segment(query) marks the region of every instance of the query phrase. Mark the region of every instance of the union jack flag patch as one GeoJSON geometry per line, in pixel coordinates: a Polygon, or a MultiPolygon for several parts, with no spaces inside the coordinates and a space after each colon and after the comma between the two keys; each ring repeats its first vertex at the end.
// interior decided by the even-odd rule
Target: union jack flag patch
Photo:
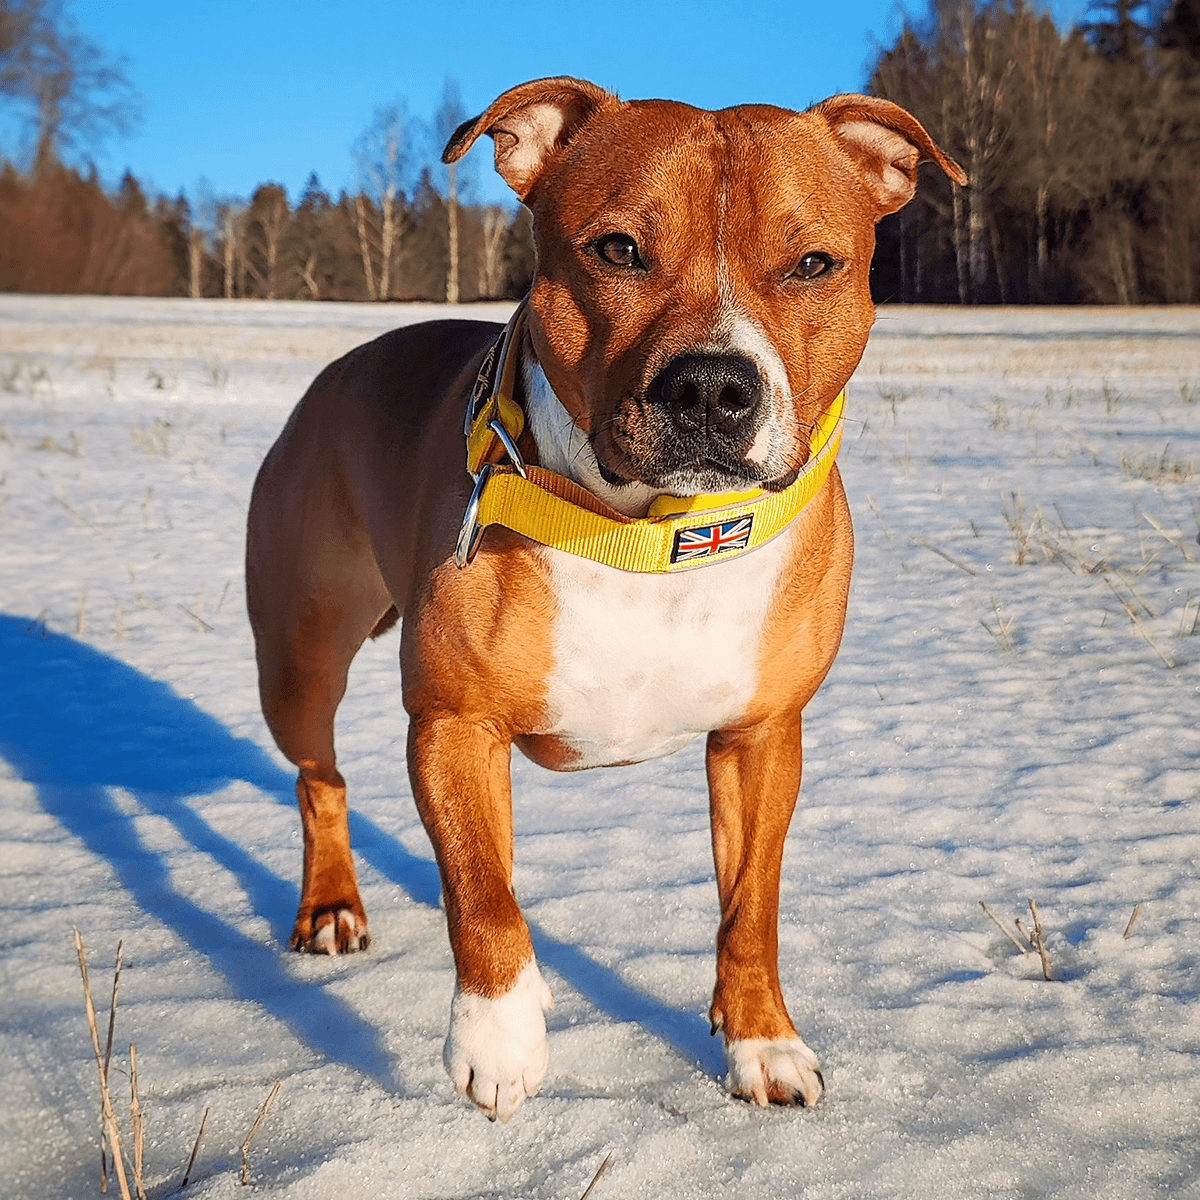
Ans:
{"type": "Polygon", "coordinates": [[[753,522],[753,513],[730,521],[680,530],[676,534],[671,556],[672,564],[712,557],[725,552],[745,550],[748,545],[753,522]]]}

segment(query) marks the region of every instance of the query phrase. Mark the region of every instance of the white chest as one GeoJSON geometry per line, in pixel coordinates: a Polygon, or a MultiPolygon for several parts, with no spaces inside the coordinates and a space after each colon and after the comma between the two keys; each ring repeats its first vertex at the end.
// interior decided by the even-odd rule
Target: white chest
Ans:
{"type": "Polygon", "coordinates": [[[624,572],[548,548],[542,550],[551,564],[559,611],[553,637],[555,659],[549,682],[550,732],[579,754],[578,767],[634,762],[671,753],[701,734],[728,724],[746,712],[756,688],[762,627],[770,609],[777,579],[791,540],[791,530],[749,555],[671,576],[624,572]]]}

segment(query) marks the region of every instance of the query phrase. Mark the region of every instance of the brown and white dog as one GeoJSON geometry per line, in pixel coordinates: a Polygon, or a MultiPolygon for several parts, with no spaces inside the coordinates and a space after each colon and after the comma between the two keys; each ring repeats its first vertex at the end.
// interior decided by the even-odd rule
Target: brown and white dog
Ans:
{"type": "MultiPolygon", "coordinates": [[[[292,944],[326,954],[364,949],[370,940],[349,843],[345,785],[334,760],[334,718],[356,650],[402,615],[401,663],[412,792],[437,856],[457,977],[444,1059],[455,1086],[488,1115],[505,1120],[541,1083],[549,1060],[543,1009],[551,1004],[512,885],[511,746],[542,765],[563,770],[647,760],[706,735],[714,855],[721,912],[712,1023],[724,1033],[730,1092],[755,1102],[815,1104],[824,1088],[815,1056],[797,1034],[783,1001],[776,962],[780,857],[801,781],[801,711],[828,672],[841,638],[852,563],[851,519],[836,466],[804,510],[763,546],[676,574],[620,570],[493,525],[465,570],[455,565],[455,545],[473,484],[464,468],[463,409],[498,326],[450,319],[401,328],[349,353],[315,380],[266,458],[255,485],[248,528],[247,585],[265,718],[282,752],[296,765],[305,842],[302,893],[292,944]]],[[[533,213],[537,263],[520,353],[520,394],[527,420],[518,446],[527,461],[573,481],[610,511],[640,519],[657,496],[787,488],[806,466],[815,429],[858,365],[874,316],[868,284],[876,221],[913,197],[919,160],[931,159],[960,184],[966,179],[910,114],[886,100],[842,94],[801,113],[760,105],[710,112],[667,101],[624,102],[588,82],[556,77],[514,87],[454,134],[444,156],[455,161],[485,132],[495,139],[495,167],[533,213]]]]}

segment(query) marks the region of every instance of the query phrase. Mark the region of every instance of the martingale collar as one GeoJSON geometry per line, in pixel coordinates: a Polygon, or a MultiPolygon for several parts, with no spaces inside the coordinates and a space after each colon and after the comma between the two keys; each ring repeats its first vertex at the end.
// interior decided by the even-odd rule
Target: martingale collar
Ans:
{"type": "Polygon", "coordinates": [[[516,444],[526,424],[524,412],[513,396],[527,314],[527,299],[522,301],[498,340],[488,349],[467,405],[464,427],[468,473],[476,480],[456,545],[456,564],[462,569],[473,559],[487,526],[498,523],[539,543],[627,571],[671,574],[749,553],[784,531],[820,490],[834,465],[844,425],[845,391],[841,392],[816,424],[808,462],[791,486],[774,493],[759,489],[683,497],[657,496],[645,518],[629,518],[564,476],[524,462],[516,444]]]}

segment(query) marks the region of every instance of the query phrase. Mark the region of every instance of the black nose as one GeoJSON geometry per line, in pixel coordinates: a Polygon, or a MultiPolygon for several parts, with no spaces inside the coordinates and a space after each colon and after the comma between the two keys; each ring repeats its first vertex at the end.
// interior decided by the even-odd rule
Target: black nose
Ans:
{"type": "Polygon", "coordinates": [[[762,399],[762,386],[758,370],[747,358],[737,355],[684,354],[675,358],[659,373],[651,387],[651,393],[667,408],[674,423],[680,430],[688,432],[697,430],[734,435],[747,430],[762,399]]]}

